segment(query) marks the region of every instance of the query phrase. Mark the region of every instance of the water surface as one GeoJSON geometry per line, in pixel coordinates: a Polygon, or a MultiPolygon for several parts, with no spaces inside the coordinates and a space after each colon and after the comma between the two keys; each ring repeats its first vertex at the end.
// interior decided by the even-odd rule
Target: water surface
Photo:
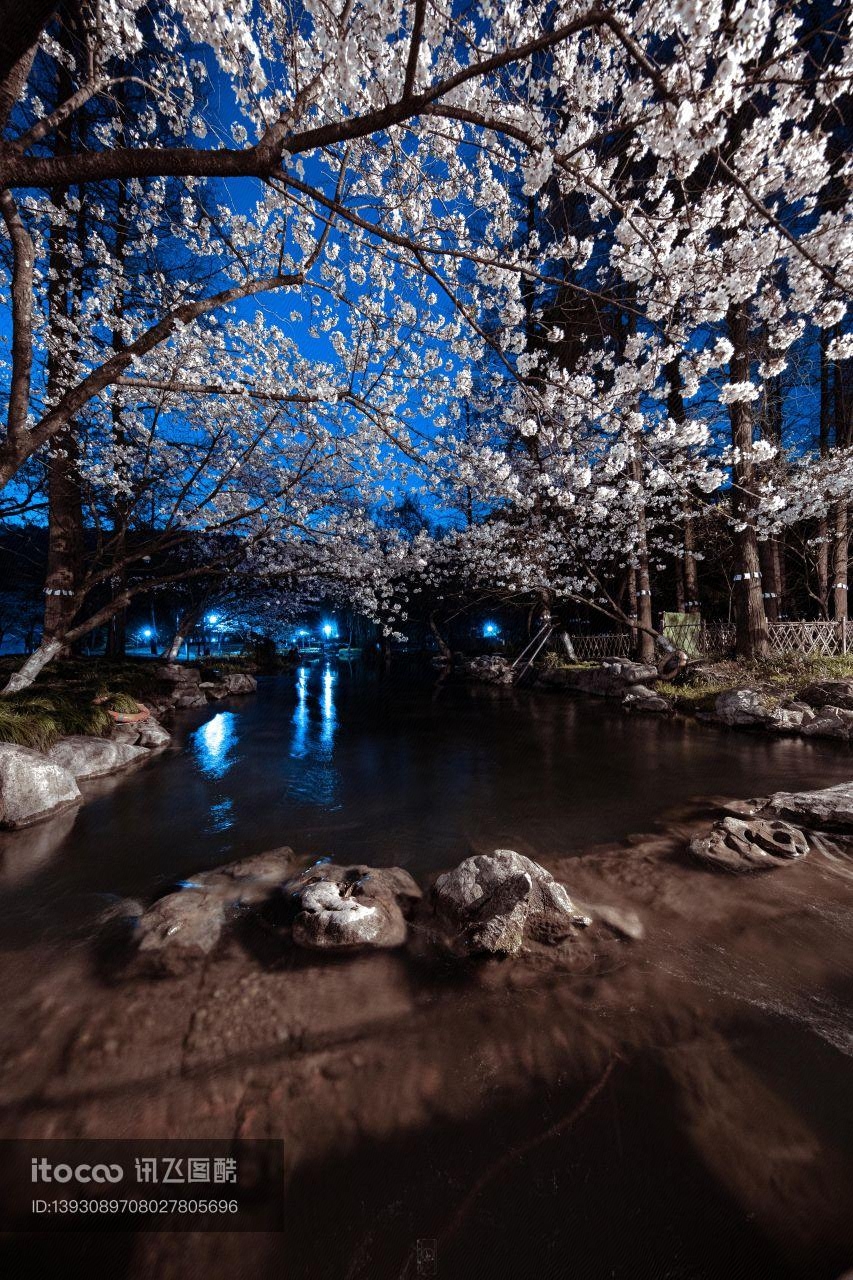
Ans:
{"type": "Polygon", "coordinates": [[[381,675],[357,666],[315,664],[280,677],[261,679],[259,696],[232,700],[177,718],[176,748],[130,775],[85,785],[87,803],[78,811],[24,832],[0,836],[0,946],[54,935],[95,915],[112,895],[147,894],[191,872],[287,843],[302,855],[407,867],[415,874],[452,865],[472,853],[506,846],[546,860],[649,829],[668,809],[696,796],[747,797],[785,788],[822,786],[849,779],[853,762],[846,746],[720,730],[687,721],[626,716],[605,703],[548,692],[516,691],[446,682],[404,668],[381,675]]]}

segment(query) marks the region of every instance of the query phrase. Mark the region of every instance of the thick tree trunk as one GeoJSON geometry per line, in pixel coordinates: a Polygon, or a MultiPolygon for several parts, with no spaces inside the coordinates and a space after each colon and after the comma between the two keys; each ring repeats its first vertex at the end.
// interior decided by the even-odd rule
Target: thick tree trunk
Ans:
{"type": "MultiPolygon", "coordinates": [[[[735,607],[738,656],[747,659],[765,657],[768,652],[767,620],[762,592],[756,518],[755,468],[753,446],[753,417],[750,401],[736,400],[729,405],[733,447],[735,455],[732,471],[732,508],[739,561],[735,576],[735,607]]],[[[729,335],[733,350],[730,366],[730,379],[733,384],[749,382],[750,376],[749,324],[746,312],[741,307],[731,306],[728,315],[729,335]]]]}
{"type": "Polygon", "coordinates": [[[683,540],[683,571],[685,602],[684,609],[689,614],[698,613],[700,608],[698,596],[698,568],[695,553],[695,530],[693,518],[687,516],[684,523],[683,540]]]}
{"type": "Polygon", "coordinates": [[[762,592],[767,618],[769,623],[778,622],[779,615],[778,551],[774,540],[767,539],[760,542],[759,547],[759,557],[761,566],[762,582],[762,592]]]}
{"type": "Polygon", "coordinates": [[[834,505],[831,518],[833,531],[832,552],[832,585],[834,612],[834,617],[839,620],[848,618],[848,510],[846,502],[839,502],[834,505]]]}

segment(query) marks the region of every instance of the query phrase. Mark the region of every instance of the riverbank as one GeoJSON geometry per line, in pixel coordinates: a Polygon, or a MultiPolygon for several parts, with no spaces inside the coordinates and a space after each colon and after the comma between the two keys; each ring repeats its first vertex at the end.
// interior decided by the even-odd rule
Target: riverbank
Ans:
{"type": "Polygon", "coordinates": [[[853,736],[853,658],[814,658],[798,660],[789,658],[750,663],[730,661],[690,663],[677,677],[664,679],[653,666],[621,658],[605,659],[600,663],[571,664],[556,662],[545,665],[537,671],[537,684],[541,687],[616,699],[624,710],[631,713],[678,714],[729,728],[759,730],[775,734],[801,735],[807,738],[827,738],[849,742],[853,736]]]}
{"type": "Polygon", "coordinates": [[[68,660],[30,688],[0,700],[0,828],[18,830],[49,820],[83,802],[79,783],[130,771],[170,745],[171,735],[167,728],[175,713],[257,691],[257,680],[240,661],[217,667],[179,663],[87,661],[68,660]]]}
{"type": "Polygon", "coordinates": [[[575,1263],[585,1277],[658,1275],[663,1260],[680,1259],[683,1275],[731,1276],[732,1252],[749,1275],[835,1280],[853,1254],[848,1208],[853,1194],[849,1123],[853,1083],[836,1069],[853,1044],[843,989],[850,981],[853,866],[847,852],[820,852],[767,875],[738,878],[709,871],[687,857],[687,845],[727,811],[721,801],[670,813],[661,829],[548,865],[578,903],[605,903],[641,921],[642,936],[600,927],[569,964],[545,952],[462,964],[404,949],[334,958],[287,948],[264,932],[234,930],[192,970],[164,981],[122,976],[91,943],[47,954],[39,947],[7,957],[0,988],[8,1029],[0,1077],[0,1129],[4,1137],[89,1136],[280,1137],[285,1143],[289,1203],[285,1238],[138,1236],[121,1275],[252,1275],[305,1274],[314,1278],[415,1276],[415,1241],[434,1237],[444,1273],[509,1276],[548,1274],[540,1231],[561,1204],[575,1263]],[[814,1094],[815,1082],[832,1077],[832,1090],[814,1094]],[[759,1033],[771,1009],[773,1035],[759,1033]],[[633,1238],[633,1269],[624,1269],[633,1238]]]}

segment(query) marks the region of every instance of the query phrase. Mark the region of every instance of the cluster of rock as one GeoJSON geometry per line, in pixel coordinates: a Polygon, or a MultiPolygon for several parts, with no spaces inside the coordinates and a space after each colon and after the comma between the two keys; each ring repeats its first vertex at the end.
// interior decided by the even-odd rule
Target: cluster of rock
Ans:
{"type": "Polygon", "coordinates": [[[253,676],[245,673],[227,673],[214,668],[203,668],[175,663],[158,667],[155,672],[161,686],[161,692],[148,702],[157,715],[172,710],[183,710],[197,708],[228,697],[257,692],[257,681],[253,676]]]}
{"type": "Polygon", "coordinates": [[[511,665],[506,658],[500,655],[483,655],[470,659],[460,658],[457,663],[457,670],[467,678],[491,684],[508,685],[513,683],[515,673],[511,665]]]}
{"type": "Polygon", "coordinates": [[[775,793],[767,799],[744,806],[743,817],[727,816],[715,823],[707,835],[694,839],[690,845],[691,855],[716,868],[737,873],[746,873],[771,869],[791,864],[805,857],[813,847],[826,848],[830,838],[824,833],[849,835],[853,828],[853,783],[846,783],[815,791],[775,793]]]}
{"type": "Polygon", "coordinates": [[[150,719],[142,723],[145,727],[133,726],[140,744],[123,740],[119,731],[125,726],[116,726],[117,737],[105,738],[83,735],[73,735],[62,738],[45,753],[6,743],[0,743],[0,827],[13,830],[29,826],[58,814],[80,803],[83,798],[77,783],[118,773],[139,763],[168,744],[171,735],[157,722],[150,719]]]}
{"type": "Polygon", "coordinates": [[[559,687],[586,694],[618,700],[625,711],[636,712],[669,713],[672,709],[670,703],[650,687],[649,683],[658,680],[658,671],[654,666],[618,657],[604,659],[598,666],[580,668],[556,667],[543,670],[539,676],[539,683],[547,687],[559,687]]]}
{"type": "Polygon", "coordinates": [[[173,664],[156,669],[162,691],[148,699],[147,707],[154,714],[114,725],[109,738],[84,735],[62,737],[46,754],[12,744],[0,743],[0,828],[13,829],[23,828],[52,817],[83,802],[78,783],[118,773],[138,764],[169,745],[172,737],[156,717],[170,714],[173,710],[204,706],[210,701],[257,691],[255,677],[241,673],[206,672],[199,668],[173,664]]]}
{"type": "MultiPolygon", "coordinates": [[[[405,945],[414,929],[419,941],[456,957],[515,954],[532,946],[554,947],[570,942],[576,931],[588,927],[593,920],[573,903],[566,889],[537,863],[509,849],[471,857],[438,879],[426,897],[408,871],[398,867],[343,866],[324,860],[297,871],[293,851],[283,848],[197,875],[146,909],[136,901],[122,903],[108,913],[107,924],[130,926],[131,957],[127,972],[157,977],[182,975],[212,953],[229,922],[254,916],[286,943],[310,950],[344,954],[360,950],[395,948],[405,945]]],[[[600,919],[614,932],[637,938],[643,931],[638,921],[611,918],[603,907],[600,919]]]]}
{"type": "Polygon", "coordinates": [[[801,690],[797,698],[779,701],[759,690],[746,688],[724,692],[716,698],[713,713],[700,713],[701,718],[738,728],[755,728],[777,733],[794,733],[809,737],[836,738],[849,741],[853,735],[853,679],[815,681],[801,690]]]}

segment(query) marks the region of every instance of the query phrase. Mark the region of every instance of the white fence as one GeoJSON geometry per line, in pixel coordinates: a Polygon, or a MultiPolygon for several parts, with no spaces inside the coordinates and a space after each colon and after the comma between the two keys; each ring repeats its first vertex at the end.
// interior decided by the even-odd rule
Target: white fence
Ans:
{"type": "MultiPolygon", "coordinates": [[[[853,622],[833,621],[785,621],[768,624],[770,652],[775,655],[796,654],[802,656],[843,656],[853,651],[853,622]]],[[[666,636],[675,646],[696,657],[714,657],[726,655],[734,649],[736,635],[734,625],[723,623],[684,622],[666,628],[666,636]]],[[[631,633],[626,630],[621,632],[569,635],[578,661],[599,660],[608,657],[629,657],[633,647],[631,633]]]]}

